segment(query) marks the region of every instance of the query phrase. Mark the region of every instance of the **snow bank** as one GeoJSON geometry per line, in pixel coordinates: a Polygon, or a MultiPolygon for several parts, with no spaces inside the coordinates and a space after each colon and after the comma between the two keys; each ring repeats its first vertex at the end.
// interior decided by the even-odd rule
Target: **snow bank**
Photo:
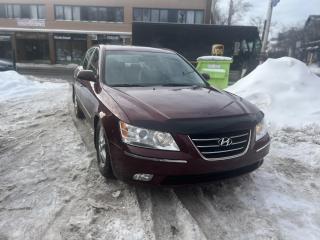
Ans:
{"type": "Polygon", "coordinates": [[[301,127],[308,124],[320,124],[320,78],[313,74],[307,66],[302,61],[287,57],[276,59],[269,59],[263,64],[259,66],[247,76],[228,88],[226,89],[246,99],[255,104],[265,112],[267,120],[271,126],[278,127],[301,127]]]}
{"type": "Polygon", "coordinates": [[[21,75],[14,71],[8,71],[4,72],[0,72],[0,101],[4,101],[13,98],[18,98],[26,96],[35,94],[44,90],[52,89],[56,89],[60,87],[66,85],[64,84],[43,83],[36,81],[32,81],[26,77],[21,75]]]}
{"type": "Polygon", "coordinates": [[[70,69],[74,69],[79,65],[71,63],[69,64],[44,64],[26,63],[17,63],[18,70],[20,68],[27,68],[44,69],[61,68],[70,69]]]}
{"type": "Polygon", "coordinates": [[[311,71],[312,72],[315,74],[320,75],[320,67],[315,64],[313,64],[309,66],[309,68],[311,71]]]}

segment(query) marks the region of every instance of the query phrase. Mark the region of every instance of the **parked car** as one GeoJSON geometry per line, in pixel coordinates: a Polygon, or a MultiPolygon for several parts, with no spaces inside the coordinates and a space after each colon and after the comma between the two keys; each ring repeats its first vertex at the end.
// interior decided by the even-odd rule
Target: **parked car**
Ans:
{"type": "Polygon", "coordinates": [[[98,167],[102,175],[106,177],[115,177],[122,180],[166,185],[189,184],[211,181],[217,179],[235,176],[253,171],[263,163],[263,159],[269,152],[270,139],[264,121],[264,115],[258,108],[241,98],[225,91],[221,91],[211,87],[206,81],[207,75],[200,75],[192,65],[181,56],[174,51],[142,47],[118,46],[99,45],[88,50],[81,66],[77,67],[74,74],[73,98],[76,117],[88,119],[94,131],[94,141],[97,152],[98,167]]]}
{"type": "Polygon", "coordinates": [[[2,71],[15,70],[14,64],[11,62],[5,59],[0,59],[0,71],[2,71]]]}

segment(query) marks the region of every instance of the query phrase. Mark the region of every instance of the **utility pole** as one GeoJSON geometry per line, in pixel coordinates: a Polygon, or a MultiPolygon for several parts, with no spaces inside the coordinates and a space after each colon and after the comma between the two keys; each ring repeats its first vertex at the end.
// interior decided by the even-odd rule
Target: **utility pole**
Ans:
{"type": "Polygon", "coordinates": [[[263,40],[262,44],[261,53],[264,54],[266,53],[267,46],[269,35],[271,23],[273,7],[274,7],[281,1],[279,0],[270,0],[269,2],[267,16],[264,32],[263,36],[263,40]]]}

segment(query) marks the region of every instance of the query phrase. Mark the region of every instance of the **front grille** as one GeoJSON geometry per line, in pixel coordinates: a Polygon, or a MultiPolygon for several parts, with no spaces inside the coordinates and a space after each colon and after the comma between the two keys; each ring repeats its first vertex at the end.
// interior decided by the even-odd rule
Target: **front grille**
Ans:
{"type": "Polygon", "coordinates": [[[231,158],[239,156],[243,154],[247,151],[249,143],[250,143],[251,131],[247,130],[243,131],[239,131],[226,133],[212,134],[199,134],[191,135],[190,137],[196,147],[203,157],[207,159],[224,159],[231,158]],[[229,143],[221,145],[222,141],[223,143],[229,143]]]}

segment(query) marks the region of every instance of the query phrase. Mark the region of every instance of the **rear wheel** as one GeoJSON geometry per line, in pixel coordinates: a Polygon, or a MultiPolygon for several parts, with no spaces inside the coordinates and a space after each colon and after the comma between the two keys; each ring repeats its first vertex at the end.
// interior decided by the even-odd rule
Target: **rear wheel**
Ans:
{"type": "Polygon", "coordinates": [[[111,159],[109,146],[109,142],[105,132],[105,130],[101,124],[101,122],[99,121],[96,128],[95,141],[96,149],[97,153],[98,167],[100,172],[104,177],[109,178],[114,178],[111,165],[111,159]]]}
{"type": "Polygon", "coordinates": [[[77,118],[82,119],[85,117],[82,111],[79,106],[77,98],[75,91],[73,94],[73,98],[74,108],[75,114],[77,118]]]}

